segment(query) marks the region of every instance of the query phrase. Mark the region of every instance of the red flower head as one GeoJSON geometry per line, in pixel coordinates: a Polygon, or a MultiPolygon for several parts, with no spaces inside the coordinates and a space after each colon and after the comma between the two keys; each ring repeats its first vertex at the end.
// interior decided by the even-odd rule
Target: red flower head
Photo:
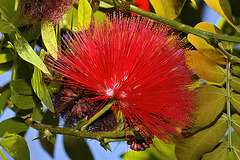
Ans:
{"type": "Polygon", "coordinates": [[[41,19],[55,23],[57,23],[61,20],[62,20],[64,14],[68,11],[70,7],[75,1],[76,0],[20,0],[19,2],[23,15],[30,17],[36,21],[41,20],[41,19]]]}
{"type": "Polygon", "coordinates": [[[115,101],[114,109],[122,112],[123,120],[132,128],[138,128],[138,131],[143,138],[151,139],[151,135],[154,135],[167,143],[175,137],[181,136],[181,128],[189,127],[192,120],[191,113],[194,107],[194,93],[187,88],[192,82],[191,73],[187,68],[185,64],[184,53],[188,50],[183,48],[183,43],[177,40],[177,36],[173,36],[170,29],[154,22],[143,18],[137,17],[124,18],[121,16],[114,16],[107,19],[102,24],[94,21],[90,29],[80,32],[75,33],[72,38],[69,34],[69,39],[64,40],[67,47],[58,52],[59,60],[49,59],[48,65],[50,69],[65,77],[66,84],[70,87],[85,90],[87,94],[92,95],[92,99],[96,101],[102,100],[104,102],[115,101]]]}

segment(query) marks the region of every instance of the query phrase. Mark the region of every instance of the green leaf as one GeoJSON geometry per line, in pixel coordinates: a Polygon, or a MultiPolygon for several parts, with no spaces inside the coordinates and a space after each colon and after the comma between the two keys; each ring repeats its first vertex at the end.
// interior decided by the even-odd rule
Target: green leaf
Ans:
{"type": "Polygon", "coordinates": [[[34,91],[33,90],[29,79],[14,79],[16,80],[11,80],[10,85],[11,83],[11,85],[18,94],[25,95],[33,95],[34,93],[34,91]]]}
{"type": "Polygon", "coordinates": [[[204,0],[209,7],[210,7],[221,16],[228,21],[228,23],[232,25],[234,28],[238,30],[238,29],[234,24],[234,20],[233,22],[231,7],[229,3],[229,0],[204,0]]]}
{"type": "Polygon", "coordinates": [[[3,160],[8,160],[2,151],[1,146],[0,149],[0,155],[2,159],[3,160]]]}
{"type": "Polygon", "coordinates": [[[208,153],[207,153],[203,156],[202,160],[228,160],[228,143],[225,141],[223,142],[216,148],[212,151],[208,153]]]}
{"type": "Polygon", "coordinates": [[[78,22],[80,26],[79,25],[79,30],[82,30],[83,28],[83,30],[88,28],[90,24],[92,15],[92,9],[88,1],[89,0],[79,0],[78,15],[78,22]]]}
{"type": "Polygon", "coordinates": [[[36,67],[34,67],[34,71],[31,81],[33,89],[36,94],[39,98],[47,107],[51,112],[54,112],[54,107],[52,103],[51,98],[48,91],[45,83],[42,78],[42,74],[40,70],[36,67]]]}
{"type": "Polygon", "coordinates": [[[10,33],[16,30],[14,29],[16,28],[12,25],[13,24],[8,21],[1,19],[0,20],[0,32],[5,33],[10,33]]]}
{"type": "Polygon", "coordinates": [[[68,136],[64,136],[64,146],[67,153],[72,160],[93,160],[93,157],[90,149],[89,148],[88,144],[82,139],[74,137],[68,136]],[[82,156],[79,156],[80,155],[82,156]]]}
{"type": "Polygon", "coordinates": [[[157,148],[157,149],[153,146],[151,144],[151,147],[147,149],[145,150],[147,151],[138,152],[134,151],[130,151],[125,153],[121,156],[124,160],[144,160],[174,160],[176,159],[175,152],[175,146],[170,144],[167,144],[158,139],[154,139],[154,142],[157,148]]]}
{"type": "Polygon", "coordinates": [[[55,31],[52,23],[51,22],[43,21],[42,20],[41,34],[43,42],[46,47],[48,52],[56,59],[57,59],[57,51],[56,53],[57,48],[57,44],[55,31]]]}
{"type": "Polygon", "coordinates": [[[213,122],[223,110],[226,102],[226,98],[225,97],[226,93],[225,88],[217,86],[209,85],[204,85],[206,86],[202,86],[196,89],[197,91],[197,100],[198,104],[196,113],[194,113],[195,117],[194,128],[198,129],[206,126],[213,122]]]}
{"type": "Polygon", "coordinates": [[[8,18],[9,20],[13,20],[12,19],[14,16],[14,12],[15,2],[17,1],[13,0],[1,0],[0,3],[0,11],[1,9],[3,14],[4,12],[4,16],[7,16],[4,18],[8,18]]]}
{"type": "Polygon", "coordinates": [[[231,103],[235,109],[239,112],[240,112],[240,94],[233,92],[231,92],[231,103]]]}
{"type": "Polygon", "coordinates": [[[43,119],[45,112],[43,111],[45,111],[43,106],[42,103],[40,103],[35,107],[33,108],[33,112],[32,117],[33,121],[41,121],[43,119]]]}
{"type": "Polygon", "coordinates": [[[11,93],[10,89],[8,89],[4,91],[0,94],[0,116],[5,106],[7,101],[9,98],[11,94],[11,93]]]}
{"type": "Polygon", "coordinates": [[[29,44],[24,38],[19,38],[14,41],[14,45],[16,50],[21,58],[30,63],[36,66],[37,67],[47,75],[50,77],[51,77],[51,75],[47,68],[43,62],[35,52],[29,44]]]}
{"type": "Polygon", "coordinates": [[[66,16],[65,19],[64,23],[65,27],[69,30],[78,30],[79,26],[78,21],[78,11],[75,7],[71,6],[70,11],[69,10],[68,14],[64,15],[66,16]]]}
{"type": "Polygon", "coordinates": [[[240,93],[240,78],[235,76],[231,75],[231,79],[230,84],[232,88],[236,91],[240,93]]]}
{"type": "Polygon", "coordinates": [[[13,60],[15,57],[13,50],[9,48],[5,48],[1,50],[0,51],[0,63],[5,63],[13,60]]]}
{"type": "Polygon", "coordinates": [[[41,33],[41,22],[37,22],[39,23],[35,23],[32,25],[27,24],[27,25],[20,28],[19,27],[19,31],[20,31],[22,36],[29,42],[33,42],[37,40],[39,37],[41,33]]]}
{"type": "Polygon", "coordinates": [[[150,0],[150,2],[152,5],[156,13],[157,14],[161,16],[172,20],[177,18],[180,14],[184,5],[186,0],[166,0],[168,1],[164,0],[150,0]]]}
{"type": "Polygon", "coordinates": [[[29,127],[21,118],[14,117],[9,119],[8,119],[1,122],[0,125],[1,130],[0,131],[0,137],[2,137],[6,132],[11,133],[15,133],[20,134],[24,132],[26,132],[29,127]]]}
{"type": "Polygon", "coordinates": [[[225,69],[220,66],[216,63],[200,53],[198,50],[194,50],[186,52],[185,56],[187,65],[189,69],[194,71],[199,77],[205,80],[210,82],[221,83],[225,80],[225,69]]]}
{"type": "Polygon", "coordinates": [[[240,142],[234,142],[233,145],[233,153],[236,160],[239,160],[240,158],[240,142]]]}
{"type": "Polygon", "coordinates": [[[0,75],[4,74],[6,72],[12,68],[13,62],[12,61],[5,63],[1,63],[0,66],[0,75]]]}
{"type": "Polygon", "coordinates": [[[30,109],[35,107],[39,102],[39,99],[35,96],[30,96],[20,95],[16,95],[11,97],[10,98],[10,99],[18,108],[26,110],[26,109],[30,109]]]}
{"type": "Polygon", "coordinates": [[[24,138],[16,134],[13,134],[5,133],[2,140],[0,141],[0,145],[16,160],[30,160],[30,155],[28,147],[26,142],[24,138]]]}
{"type": "MultiPolygon", "coordinates": [[[[53,135],[49,138],[41,138],[40,141],[41,144],[44,149],[53,157],[53,154],[55,142],[55,137],[56,139],[55,135],[53,135]]],[[[59,118],[55,118],[53,117],[53,113],[48,110],[46,111],[48,112],[46,112],[44,117],[42,121],[42,124],[46,124],[50,125],[57,126],[59,122],[59,118]]],[[[46,135],[42,132],[40,132],[39,135],[39,137],[42,137],[46,135]]]]}
{"type": "Polygon", "coordinates": [[[199,160],[205,153],[210,151],[218,144],[225,134],[225,133],[227,129],[227,123],[226,114],[223,114],[220,119],[218,119],[216,123],[211,126],[200,131],[187,138],[184,138],[183,140],[176,144],[176,153],[177,159],[182,160],[199,160]]]}

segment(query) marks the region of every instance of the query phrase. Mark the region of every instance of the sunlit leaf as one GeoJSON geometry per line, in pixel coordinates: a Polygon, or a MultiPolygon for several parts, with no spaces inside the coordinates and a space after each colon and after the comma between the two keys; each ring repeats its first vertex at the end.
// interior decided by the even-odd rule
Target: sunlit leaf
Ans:
{"type": "Polygon", "coordinates": [[[239,114],[236,113],[232,115],[232,126],[236,133],[240,136],[240,118],[239,114]]]}
{"type": "Polygon", "coordinates": [[[240,112],[240,94],[233,92],[231,92],[231,103],[235,109],[239,112],[240,112]]]}
{"type": "Polygon", "coordinates": [[[207,85],[197,88],[197,103],[198,101],[197,111],[198,112],[194,113],[195,117],[194,126],[196,128],[201,128],[206,126],[213,122],[222,111],[224,107],[226,102],[225,94],[225,88],[217,86],[210,85],[207,85]]]}
{"type": "Polygon", "coordinates": [[[14,53],[12,49],[5,48],[1,50],[0,51],[0,63],[5,63],[11,61],[15,58],[14,55],[14,53]]]}
{"type": "Polygon", "coordinates": [[[43,62],[35,52],[29,44],[24,38],[19,38],[14,41],[14,45],[16,50],[21,58],[30,63],[36,66],[37,67],[47,75],[50,77],[51,77],[51,75],[47,68],[43,62]]]}
{"type": "Polygon", "coordinates": [[[233,142],[232,147],[233,145],[233,153],[236,160],[239,160],[240,158],[240,142],[233,142]]]}
{"type": "Polygon", "coordinates": [[[52,103],[51,98],[48,91],[45,83],[42,78],[42,74],[40,70],[36,67],[34,67],[34,71],[31,81],[33,89],[36,94],[39,98],[47,107],[51,112],[54,112],[54,108],[52,103]]]}
{"type": "Polygon", "coordinates": [[[70,10],[65,16],[65,20],[64,23],[65,21],[64,25],[65,25],[67,29],[72,30],[77,30],[79,28],[78,19],[78,10],[74,7],[72,6],[70,10]]]}
{"type": "Polygon", "coordinates": [[[215,11],[221,16],[226,19],[229,23],[230,24],[235,28],[237,29],[237,28],[234,24],[233,17],[232,19],[232,14],[231,7],[229,3],[229,0],[204,0],[208,6],[212,8],[215,11]]]}
{"type": "Polygon", "coordinates": [[[200,53],[196,50],[192,50],[194,51],[190,51],[186,52],[185,56],[186,58],[186,62],[189,68],[190,69],[194,71],[199,77],[207,81],[212,82],[220,83],[224,81],[225,77],[225,70],[216,63],[200,53]]]}
{"type": "Polygon", "coordinates": [[[2,159],[3,160],[9,160],[7,158],[2,151],[1,146],[0,148],[0,155],[2,159]]]}
{"type": "Polygon", "coordinates": [[[41,34],[43,42],[46,47],[48,52],[56,59],[57,59],[57,52],[56,54],[57,47],[57,43],[55,31],[52,23],[51,22],[43,21],[42,20],[41,34]]]}
{"type": "Polygon", "coordinates": [[[223,142],[216,148],[211,152],[207,153],[203,156],[202,160],[228,160],[228,143],[225,141],[223,142]]]}
{"type": "Polygon", "coordinates": [[[33,95],[34,93],[29,79],[18,79],[14,80],[11,80],[10,85],[11,83],[11,85],[18,94],[27,95],[33,95]]]}
{"type": "Polygon", "coordinates": [[[1,19],[0,20],[0,32],[5,33],[10,33],[14,31],[15,31],[15,29],[13,25],[11,25],[13,24],[5,20],[1,19]]]}
{"type": "MultiPolygon", "coordinates": [[[[187,37],[190,43],[203,55],[207,57],[211,60],[219,64],[225,65],[226,63],[225,57],[221,52],[211,45],[204,39],[195,35],[192,34],[188,34],[188,37],[187,37]]],[[[200,22],[202,23],[198,23],[194,28],[214,33],[223,34],[223,32],[215,26],[213,24],[206,22],[200,22]]],[[[227,46],[226,42],[223,42],[224,46],[227,46]]]]}
{"type": "Polygon", "coordinates": [[[91,21],[92,13],[92,9],[88,1],[89,0],[79,0],[78,15],[78,20],[79,26],[80,24],[79,30],[83,29],[87,29],[89,26],[91,21]]]}
{"type": "Polygon", "coordinates": [[[155,141],[157,149],[155,147],[151,146],[150,148],[146,149],[146,151],[142,152],[131,151],[124,153],[121,157],[125,160],[175,160],[176,158],[174,151],[175,153],[175,146],[171,144],[167,144],[158,139],[154,139],[157,141],[155,141]]]}
{"type": "Polygon", "coordinates": [[[64,136],[64,146],[67,153],[72,160],[93,160],[93,156],[90,149],[89,148],[87,143],[82,139],[74,137],[68,136],[64,136]],[[79,156],[80,155],[82,156],[79,156]]]}
{"type": "Polygon", "coordinates": [[[24,110],[34,108],[37,104],[38,106],[39,100],[36,96],[30,96],[20,95],[16,95],[11,97],[10,98],[10,99],[17,107],[21,109],[26,109],[24,110]]]}
{"type": "Polygon", "coordinates": [[[177,159],[182,160],[197,160],[201,158],[205,153],[210,151],[218,144],[225,134],[225,133],[227,129],[227,121],[225,113],[220,119],[218,119],[216,123],[208,128],[206,128],[202,130],[187,138],[184,138],[183,140],[176,144],[176,153],[177,159]]]}
{"type": "Polygon", "coordinates": [[[5,133],[2,140],[0,142],[0,146],[1,146],[16,160],[30,160],[30,155],[28,147],[26,142],[24,138],[16,134],[5,133]]]}
{"type": "Polygon", "coordinates": [[[161,16],[172,20],[178,17],[180,14],[184,5],[186,0],[166,0],[168,1],[164,0],[150,0],[150,2],[152,5],[156,13],[157,14],[161,16]]]}
{"type": "Polygon", "coordinates": [[[25,132],[26,132],[29,127],[21,118],[13,117],[14,118],[7,119],[1,122],[0,125],[1,130],[0,131],[0,137],[2,137],[6,132],[11,133],[15,133],[19,134],[25,132]]]}
{"type": "Polygon", "coordinates": [[[232,88],[236,91],[240,93],[240,78],[235,76],[231,75],[231,79],[230,84],[232,88]]]}

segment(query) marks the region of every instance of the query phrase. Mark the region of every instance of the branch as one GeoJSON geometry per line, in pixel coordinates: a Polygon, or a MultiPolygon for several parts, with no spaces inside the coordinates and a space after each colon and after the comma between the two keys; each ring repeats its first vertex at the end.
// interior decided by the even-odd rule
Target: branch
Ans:
{"type": "MultiPolygon", "coordinates": [[[[42,124],[36,122],[31,119],[33,118],[27,118],[25,121],[28,125],[37,130],[42,132],[47,130],[53,134],[59,134],[72,136],[82,138],[86,138],[95,139],[99,141],[101,141],[107,138],[112,139],[113,142],[116,139],[125,138],[126,140],[126,134],[125,130],[121,131],[116,131],[100,132],[88,132],[82,131],[72,128],[63,128],[55,126],[42,124]]],[[[132,132],[128,132],[129,136],[133,136],[133,134],[132,132]]]]}
{"type": "MultiPolygon", "coordinates": [[[[240,37],[225,35],[227,34],[217,34],[197,29],[179,22],[168,19],[165,18],[153,13],[140,9],[133,5],[130,5],[130,11],[134,13],[138,14],[142,16],[147,17],[156,21],[160,22],[169,26],[176,29],[186,33],[190,33],[203,38],[210,42],[214,39],[218,39],[218,40],[231,42],[236,43],[240,43],[240,37]]],[[[114,3],[113,0],[101,0],[109,4],[114,5],[118,5],[118,3],[114,3]]]]}

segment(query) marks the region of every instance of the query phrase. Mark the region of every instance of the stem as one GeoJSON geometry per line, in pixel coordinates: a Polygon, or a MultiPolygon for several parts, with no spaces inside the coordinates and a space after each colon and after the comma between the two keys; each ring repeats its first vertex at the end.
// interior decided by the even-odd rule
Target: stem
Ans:
{"type": "MultiPolygon", "coordinates": [[[[114,131],[102,132],[88,132],[82,131],[72,128],[63,128],[55,126],[42,124],[32,121],[32,118],[27,118],[25,121],[28,125],[35,129],[39,131],[43,131],[47,130],[53,134],[60,134],[73,136],[82,138],[86,138],[95,139],[99,141],[110,138],[110,141],[107,142],[110,142],[111,140],[116,141],[113,139],[120,139],[126,137],[126,133],[125,130],[116,132],[114,129],[114,131]]],[[[132,133],[130,132],[129,132],[130,136],[134,136],[130,134],[132,133]]]]}
{"type": "Polygon", "coordinates": [[[104,107],[98,112],[90,119],[89,120],[81,129],[81,131],[85,131],[87,127],[102,115],[109,109],[112,107],[115,102],[114,101],[113,99],[112,101],[111,101],[104,107]]]}
{"type": "MultiPolygon", "coordinates": [[[[134,13],[136,13],[142,16],[148,17],[149,18],[167,25],[171,27],[186,33],[190,33],[196,35],[205,39],[209,42],[214,39],[216,39],[224,41],[232,42],[236,43],[240,43],[240,37],[225,35],[227,34],[219,34],[208,32],[194,28],[188,25],[186,25],[182,23],[168,19],[165,18],[153,13],[146,11],[140,9],[133,5],[130,5],[130,11],[134,13]]],[[[113,0],[102,0],[105,2],[109,4],[114,5],[114,4],[113,0]]]]}
{"type": "Polygon", "coordinates": [[[240,59],[237,57],[231,54],[225,50],[222,46],[218,44],[218,48],[227,58],[231,63],[240,63],[240,59]]]}
{"type": "Polygon", "coordinates": [[[231,87],[230,89],[230,69],[231,63],[228,59],[227,61],[226,68],[226,96],[227,110],[227,114],[228,130],[228,147],[231,151],[232,147],[231,134],[231,112],[230,97],[231,99],[230,91],[231,87]]]}

